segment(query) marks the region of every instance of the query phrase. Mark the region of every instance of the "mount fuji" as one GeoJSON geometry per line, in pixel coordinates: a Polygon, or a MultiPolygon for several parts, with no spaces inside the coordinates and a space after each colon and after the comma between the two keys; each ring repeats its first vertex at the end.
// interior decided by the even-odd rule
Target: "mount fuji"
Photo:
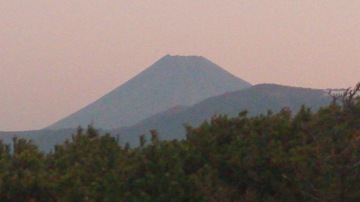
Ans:
{"type": "Polygon", "coordinates": [[[133,125],[145,118],[173,107],[178,106],[190,106],[210,97],[220,95],[229,92],[244,89],[251,86],[249,83],[231,74],[212,62],[201,56],[174,56],[166,55],[142,72],[130,80],[91,104],[46,128],[47,129],[55,130],[69,128],[75,128],[79,126],[85,127],[92,122],[96,128],[110,129],[133,125]]]}

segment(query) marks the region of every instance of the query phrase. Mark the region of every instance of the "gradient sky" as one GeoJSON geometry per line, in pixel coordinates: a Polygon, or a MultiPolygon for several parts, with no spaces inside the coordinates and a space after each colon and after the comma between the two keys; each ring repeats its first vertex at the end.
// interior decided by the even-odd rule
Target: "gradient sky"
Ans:
{"type": "Polygon", "coordinates": [[[273,83],[314,88],[349,87],[360,81],[360,1],[356,0],[284,0],[242,1],[226,0],[220,1],[198,0],[144,0],[140,1],[110,0],[99,1],[91,0],[0,0],[0,130],[17,130],[40,129],[64,117],[88,104],[127,81],[166,54],[177,55],[202,55],[237,76],[253,84],[264,83],[273,83]]]}

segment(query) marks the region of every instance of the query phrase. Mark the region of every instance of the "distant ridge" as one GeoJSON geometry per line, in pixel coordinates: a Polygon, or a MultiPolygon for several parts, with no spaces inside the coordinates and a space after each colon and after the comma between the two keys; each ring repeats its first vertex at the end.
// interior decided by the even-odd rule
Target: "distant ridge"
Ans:
{"type": "Polygon", "coordinates": [[[329,104],[331,100],[325,90],[285,86],[274,84],[259,84],[246,89],[227,93],[209,98],[190,107],[181,109],[177,111],[169,110],[163,112],[149,117],[143,120],[131,127],[121,128],[111,131],[111,134],[118,134],[122,143],[128,142],[134,146],[138,145],[138,137],[142,134],[149,134],[149,130],[155,129],[159,132],[160,138],[168,140],[185,138],[185,131],[184,124],[189,124],[196,127],[201,123],[215,115],[227,115],[231,117],[237,116],[242,110],[247,110],[250,116],[262,114],[266,114],[268,110],[272,110],[275,114],[285,107],[288,107],[295,113],[304,105],[315,111],[321,107],[329,104]]]}
{"type": "Polygon", "coordinates": [[[243,89],[251,86],[248,82],[236,77],[205,58],[200,56],[174,56],[166,55],[152,65],[141,73],[93,103],[46,128],[54,130],[66,128],[74,128],[80,125],[86,127],[89,123],[93,122],[97,128],[109,129],[133,125],[144,118],[178,105],[189,106],[201,101],[207,98],[228,92],[243,89]]]}

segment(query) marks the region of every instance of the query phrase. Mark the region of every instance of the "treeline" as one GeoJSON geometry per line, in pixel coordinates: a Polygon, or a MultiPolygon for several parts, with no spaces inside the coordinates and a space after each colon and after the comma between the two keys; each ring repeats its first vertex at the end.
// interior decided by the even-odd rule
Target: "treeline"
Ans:
{"type": "Polygon", "coordinates": [[[56,146],[52,152],[46,154],[39,151],[34,144],[23,139],[14,139],[13,146],[0,143],[0,201],[180,201],[331,201],[360,201],[360,99],[343,99],[343,104],[339,105],[335,102],[315,113],[304,106],[296,115],[286,108],[275,114],[269,111],[266,115],[248,117],[246,112],[240,113],[238,117],[215,116],[197,128],[187,127],[187,140],[161,141],[156,131],[151,131],[151,139],[147,141],[144,136],[140,137],[141,146],[136,148],[121,147],[115,138],[107,134],[101,135],[91,126],[84,130],[80,128],[71,140],[56,146]]]}

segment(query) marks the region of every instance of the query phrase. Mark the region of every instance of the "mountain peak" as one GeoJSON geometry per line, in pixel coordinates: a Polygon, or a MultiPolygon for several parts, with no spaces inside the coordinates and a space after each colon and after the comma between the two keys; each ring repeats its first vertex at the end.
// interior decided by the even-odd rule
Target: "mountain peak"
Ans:
{"type": "Polygon", "coordinates": [[[172,59],[170,58],[175,59],[183,59],[190,58],[194,59],[199,58],[203,58],[205,57],[194,55],[172,55],[168,54],[164,56],[159,60],[164,59],[172,59]]]}
{"type": "Polygon", "coordinates": [[[200,66],[204,63],[211,63],[210,61],[205,58],[201,56],[197,56],[189,55],[191,56],[172,55],[165,55],[157,61],[151,66],[157,66],[162,67],[166,66],[167,68],[176,67],[187,67],[196,65],[200,66]]]}
{"type": "MultiPolygon", "coordinates": [[[[168,75],[173,75],[174,77],[178,77],[182,75],[185,76],[198,77],[209,76],[213,77],[217,74],[221,74],[223,76],[227,76],[232,77],[238,79],[233,75],[216,64],[212,62],[204,57],[191,55],[187,56],[173,55],[175,56],[169,55],[165,55],[148,68],[143,71],[140,75],[143,76],[149,74],[168,75]]],[[[243,82],[244,85],[250,86],[250,84],[244,81],[243,82]]]]}

